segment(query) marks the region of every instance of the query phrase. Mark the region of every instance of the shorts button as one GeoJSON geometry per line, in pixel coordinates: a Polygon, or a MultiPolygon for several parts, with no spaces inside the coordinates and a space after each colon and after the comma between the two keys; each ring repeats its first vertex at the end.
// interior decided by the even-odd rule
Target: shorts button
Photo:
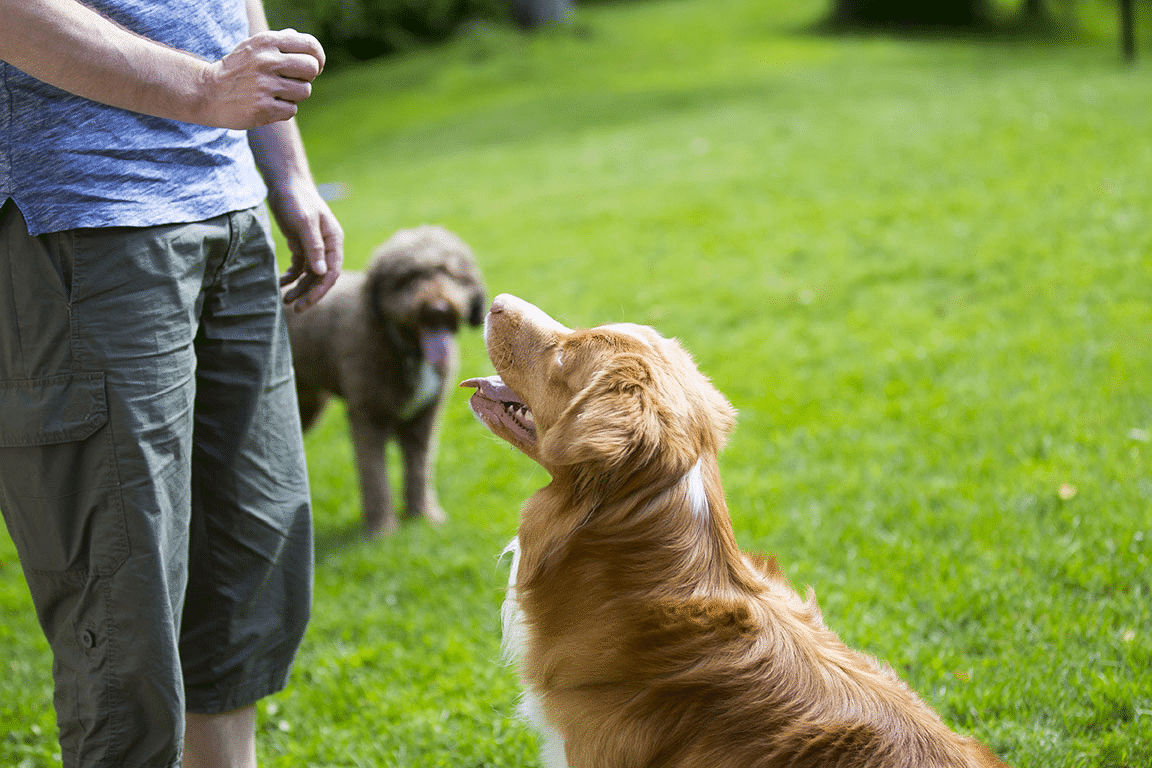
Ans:
{"type": "Polygon", "coordinates": [[[89,630],[85,630],[81,636],[81,643],[85,649],[92,649],[96,643],[96,637],[93,631],[89,630]]]}

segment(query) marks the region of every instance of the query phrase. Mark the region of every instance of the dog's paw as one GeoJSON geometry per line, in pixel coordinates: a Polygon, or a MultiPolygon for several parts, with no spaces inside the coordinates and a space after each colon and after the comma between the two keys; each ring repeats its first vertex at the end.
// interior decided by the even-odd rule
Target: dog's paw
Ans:
{"type": "Polygon", "coordinates": [[[367,539],[374,539],[394,533],[399,529],[399,521],[395,514],[390,515],[372,516],[373,517],[365,516],[363,523],[364,534],[367,539]]]}
{"type": "Polygon", "coordinates": [[[426,506],[421,515],[430,523],[436,525],[441,525],[447,521],[447,516],[443,509],[437,504],[426,506]]]}

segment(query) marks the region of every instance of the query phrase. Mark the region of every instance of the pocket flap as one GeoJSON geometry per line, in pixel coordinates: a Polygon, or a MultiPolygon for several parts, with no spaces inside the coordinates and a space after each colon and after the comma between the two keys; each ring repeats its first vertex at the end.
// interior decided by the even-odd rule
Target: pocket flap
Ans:
{"type": "Polygon", "coordinates": [[[0,381],[0,447],[11,447],[44,445],[82,440],[88,437],[108,421],[108,415],[103,372],[88,372],[33,379],[0,381]]]}

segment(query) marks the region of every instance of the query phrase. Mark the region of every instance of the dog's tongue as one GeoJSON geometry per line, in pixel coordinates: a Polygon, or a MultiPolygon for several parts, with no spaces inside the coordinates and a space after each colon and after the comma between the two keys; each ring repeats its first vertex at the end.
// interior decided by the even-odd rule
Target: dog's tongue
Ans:
{"type": "Polygon", "coordinates": [[[434,366],[437,370],[445,371],[455,351],[455,340],[452,332],[446,329],[422,329],[419,334],[422,351],[425,360],[434,366]]]}
{"type": "Polygon", "coordinates": [[[520,396],[507,386],[498,375],[469,379],[460,383],[459,387],[474,388],[478,390],[478,395],[495,402],[516,403],[522,402],[520,396]]]}

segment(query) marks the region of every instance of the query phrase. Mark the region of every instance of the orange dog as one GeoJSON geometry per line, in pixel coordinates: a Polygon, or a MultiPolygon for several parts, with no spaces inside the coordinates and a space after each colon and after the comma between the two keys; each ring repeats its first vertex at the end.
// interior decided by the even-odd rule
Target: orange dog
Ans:
{"type": "Polygon", "coordinates": [[[687,351],[642,325],[612,325],[586,330],[569,330],[532,305],[506,294],[495,299],[484,325],[488,353],[500,376],[463,382],[477,389],[470,402],[475,413],[492,431],[544,466],[553,481],[529,498],[522,511],[504,614],[506,645],[518,658],[526,690],[524,710],[545,735],[545,764],[550,768],[766,768],[778,766],[822,768],[988,768],[1005,765],[977,741],[956,735],[887,667],[845,646],[824,624],[813,596],[801,600],[773,561],[741,554],[734,540],[716,458],[735,422],[734,409],[697,369],[687,351]]]}

